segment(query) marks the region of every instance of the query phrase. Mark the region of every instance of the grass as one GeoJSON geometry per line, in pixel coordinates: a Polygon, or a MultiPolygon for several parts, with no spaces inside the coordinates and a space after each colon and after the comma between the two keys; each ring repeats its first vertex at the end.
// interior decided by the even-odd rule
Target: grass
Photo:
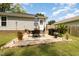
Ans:
{"type": "Polygon", "coordinates": [[[0,32],[0,47],[11,40],[12,39],[16,37],[16,33],[12,32],[0,32]]]}
{"type": "MultiPolygon", "coordinates": [[[[79,37],[71,36],[69,37],[74,41],[68,42],[60,42],[48,44],[37,45],[24,47],[23,47],[9,48],[0,50],[0,55],[5,56],[14,56],[12,55],[17,56],[78,56],[79,54],[79,37]]],[[[13,38],[16,37],[15,33],[10,33],[6,34],[4,33],[0,33],[0,45],[4,44],[9,41],[13,38]]]]}

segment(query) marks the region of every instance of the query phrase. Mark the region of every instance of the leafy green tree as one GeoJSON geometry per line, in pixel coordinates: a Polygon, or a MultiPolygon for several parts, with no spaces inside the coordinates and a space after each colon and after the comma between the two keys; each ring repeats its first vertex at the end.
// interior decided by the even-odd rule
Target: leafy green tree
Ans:
{"type": "Polygon", "coordinates": [[[0,3],[0,12],[4,12],[10,10],[12,3],[0,3]]]}
{"type": "Polygon", "coordinates": [[[26,12],[18,2],[17,4],[15,4],[13,8],[10,10],[14,13],[26,13],[26,12]]]}
{"type": "Polygon", "coordinates": [[[56,22],[54,21],[56,20],[52,20],[48,22],[48,25],[50,25],[56,22]]]}
{"type": "Polygon", "coordinates": [[[46,16],[44,14],[38,13],[37,12],[36,16],[46,16]]]}

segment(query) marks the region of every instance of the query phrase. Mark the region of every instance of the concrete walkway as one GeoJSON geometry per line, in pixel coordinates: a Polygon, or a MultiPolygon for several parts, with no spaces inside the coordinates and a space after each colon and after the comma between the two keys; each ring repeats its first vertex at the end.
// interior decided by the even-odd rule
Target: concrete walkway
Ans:
{"type": "Polygon", "coordinates": [[[40,44],[45,44],[54,42],[67,41],[73,41],[71,39],[67,40],[63,38],[57,37],[59,38],[55,38],[52,36],[45,34],[45,36],[35,38],[31,37],[31,34],[29,38],[26,33],[23,35],[23,40],[18,40],[17,38],[13,39],[11,39],[13,40],[7,43],[7,44],[1,47],[1,49],[4,48],[14,47],[21,46],[33,45],[40,44]]]}

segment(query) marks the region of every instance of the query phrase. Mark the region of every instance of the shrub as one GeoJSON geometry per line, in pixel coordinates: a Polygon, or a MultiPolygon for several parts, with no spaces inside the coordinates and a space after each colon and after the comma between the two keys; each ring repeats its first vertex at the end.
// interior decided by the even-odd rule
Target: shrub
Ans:
{"type": "Polygon", "coordinates": [[[63,25],[59,25],[57,29],[59,33],[64,34],[67,32],[67,26],[65,26],[62,24],[63,25]]]}
{"type": "Polygon", "coordinates": [[[61,33],[60,32],[58,36],[60,37],[63,37],[63,34],[61,33]]]}
{"type": "Polygon", "coordinates": [[[18,31],[17,34],[18,40],[22,40],[23,39],[23,35],[22,32],[18,31]]]}
{"type": "Polygon", "coordinates": [[[66,38],[68,41],[69,37],[69,34],[67,32],[66,34],[66,38]]]}

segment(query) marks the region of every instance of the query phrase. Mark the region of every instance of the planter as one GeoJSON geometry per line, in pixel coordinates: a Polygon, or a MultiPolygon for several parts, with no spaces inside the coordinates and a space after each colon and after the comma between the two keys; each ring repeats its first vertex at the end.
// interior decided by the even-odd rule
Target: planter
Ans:
{"type": "Polygon", "coordinates": [[[18,40],[22,40],[23,39],[23,35],[22,32],[18,31],[17,34],[18,40]]]}

